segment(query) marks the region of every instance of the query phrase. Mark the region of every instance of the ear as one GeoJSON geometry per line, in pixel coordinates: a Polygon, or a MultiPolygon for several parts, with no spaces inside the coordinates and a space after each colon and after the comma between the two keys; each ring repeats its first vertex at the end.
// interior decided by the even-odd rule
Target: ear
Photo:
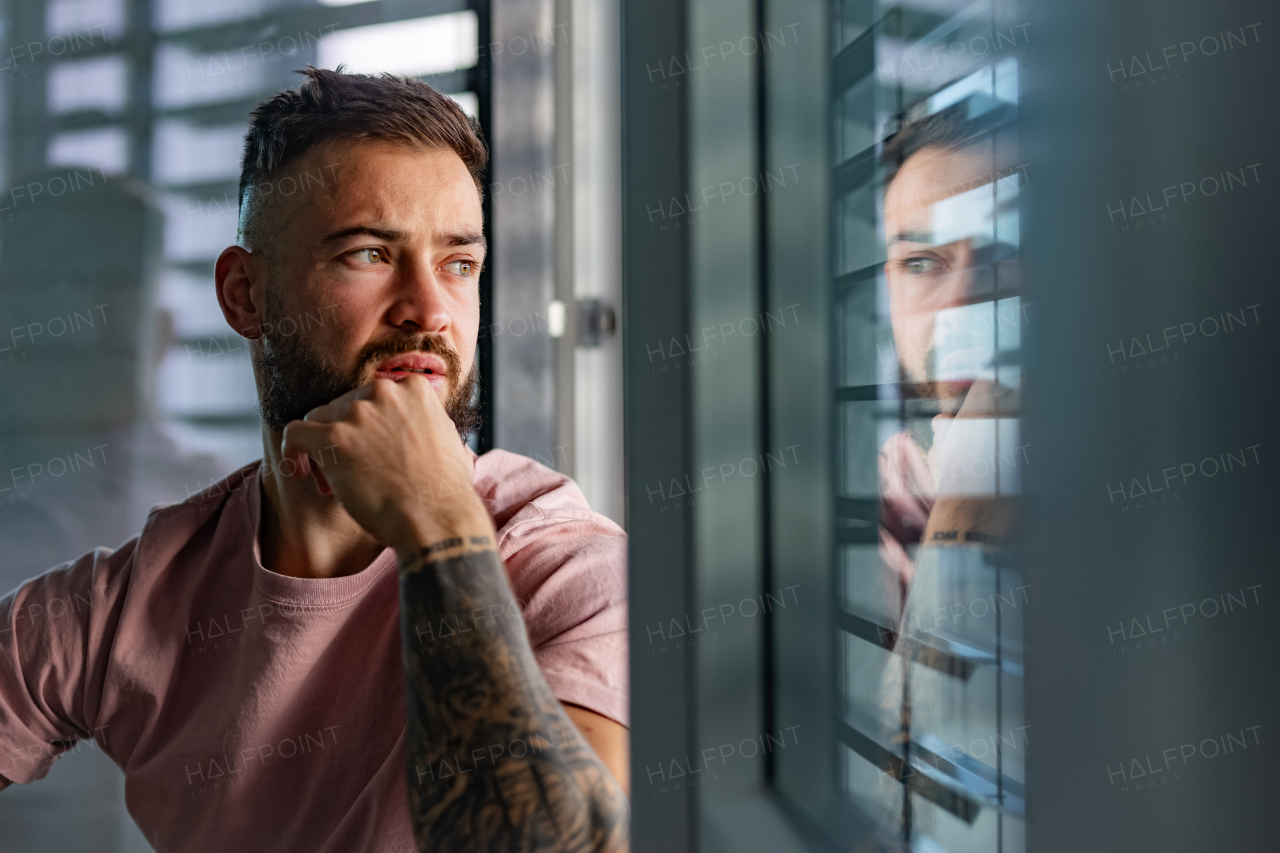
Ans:
{"type": "Polygon", "coordinates": [[[215,268],[215,281],[217,298],[225,319],[232,328],[243,337],[254,340],[262,336],[261,327],[264,322],[265,280],[260,276],[261,266],[259,257],[240,246],[232,246],[225,249],[218,257],[215,268]]]}

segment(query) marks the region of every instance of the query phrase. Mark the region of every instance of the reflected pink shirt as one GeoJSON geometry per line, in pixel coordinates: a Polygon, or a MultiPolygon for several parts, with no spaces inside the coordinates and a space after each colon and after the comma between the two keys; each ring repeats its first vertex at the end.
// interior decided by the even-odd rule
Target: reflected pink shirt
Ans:
{"type": "MultiPolygon", "coordinates": [[[[415,851],[408,811],[405,762],[406,698],[401,652],[396,557],[389,547],[359,574],[331,579],[299,579],[272,573],[261,565],[257,537],[261,501],[257,461],[186,502],[153,510],[142,533],[113,551],[102,547],[33,579],[0,600],[0,775],[22,784],[43,778],[60,752],[79,739],[92,737],[125,772],[127,808],[156,851],[415,851]]],[[[625,534],[616,524],[591,510],[573,480],[522,456],[494,450],[475,460],[475,487],[496,523],[499,549],[540,667],[557,697],[628,724],[625,534]]]]}
{"type": "Polygon", "coordinates": [[[878,470],[881,508],[879,533],[880,553],[883,562],[893,573],[890,590],[891,599],[902,600],[915,572],[909,550],[911,546],[919,543],[936,499],[936,487],[925,456],[907,431],[901,431],[890,437],[878,453],[878,470]]]}

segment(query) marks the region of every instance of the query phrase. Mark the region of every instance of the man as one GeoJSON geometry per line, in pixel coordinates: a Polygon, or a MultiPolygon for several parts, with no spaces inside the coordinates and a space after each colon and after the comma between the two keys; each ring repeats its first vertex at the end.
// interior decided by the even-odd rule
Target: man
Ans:
{"type": "Polygon", "coordinates": [[[247,139],[241,181],[241,241],[220,255],[215,274],[219,303],[230,326],[250,340],[264,428],[264,457],[183,504],[155,509],[141,534],[113,551],[101,549],[28,582],[0,602],[0,747],[8,779],[25,784],[44,776],[59,750],[90,736],[125,770],[129,810],[156,850],[624,850],[628,844],[625,538],[617,527],[589,509],[573,482],[526,459],[496,450],[476,459],[459,438],[476,424],[472,406],[479,313],[478,276],[486,255],[479,183],[487,152],[458,106],[418,81],[308,69],[301,90],[282,92],[256,109],[247,139]]]}
{"type": "MultiPolygon", "coordinates": [[[[961,656],[978,651],[964,665],[1016,649],[1021,640],[1020,611],[1025,592],[1010,561],[1020,469],[1027,459],[1019,438],[1018,370],[1000,355],[1016,352],[1020,333],[1016,272],[1018,171],[996,167],[995,137],[976,132],[966,120],[968,104],[963,104],[908,124],[885,144],[884,159],[890,173],[884,195],[885,271],[890,318],[906,415],[902,428],[883,443],[879,456],[881,503],[880,547],[886,592],[899,603],[895,652],[902,656],[883,667],[878,705],[885,734],[895,741],[966,743],[1015,727],[1020,694],[1011,686],[1003,708],[994,701],[999,694],[988,679],[960,677],[961,656]]],[[[1005,758],[1006,775],[1015,759],[1005,758]]]]}
{"type": "Polygon", "coordinates": [[[885,144],[884,160],[890,170],[884,195],[885,265],[890,320],[908,418],[903,429],[882,446],[879,465],[884,511],[880,550],[905,589],[915,572],[907,550],[912,545],[996,545],[1010,536],[1012,511],[1009,487],[1017,481],[1017,369],[1000,363],[999,354],[1016,349],[1019,329],[1014,257],[1018,240],[1016,203],[1019,173],[993,168],[993,138],[975,133],[963,120],[963,104],[907,125],[885,144]]]}

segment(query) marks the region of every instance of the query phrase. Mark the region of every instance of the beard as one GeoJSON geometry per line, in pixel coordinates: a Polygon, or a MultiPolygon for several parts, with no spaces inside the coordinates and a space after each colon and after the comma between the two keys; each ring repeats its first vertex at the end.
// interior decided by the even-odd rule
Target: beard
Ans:
{"type": "Polygon", "coordinates": [[[442,335],[399,335],[371,342],[359,354],[350,370],[344,370],[328,357],[309,346],[297,323],[289,324],[296,331],[292,334],[280,333],[281,321],[285,319],[283,307],[268,287],[264,318],[274,334],[262,336],[260,354],[257,359],[259,408],[263,421],[274,434],[281,436],[288,422],[302,419],[313,409],[326,404],[372,380],[364,378],[371,366],[393,356],[414,352],[433,353],[445,361],[450,392],[443,405],[463,440],[478,428],[481,421],[479,408],[474,401],[478,372],[474,364],[465,379],[461,380],[461,358],[442,335]]]}
{"type": "Polygon", "coordinates": [[[900,390],[903,400],[903,412],[906,430],[924,453],[928,453],[934,440],[932,419],[939,414],[955,416],[963,403],[972,380],[940,380],[936,378],[937,349],[931,343],[925,353],[922,367],[912,367],[900,360],[898,366],[900,390]]]}
{"type": "Polygon", "coordinates": [[[925,353],[922,368],[911,368],[904,361],[899,361],[899,379],[902,396],[908,400],[925,401],[935,406],[938,412],[954,415],[962,403],[969,387],[973,384],[973,379],[961,379],[941,380],[937,378],[937,349],[931,343],[925,353]]]}

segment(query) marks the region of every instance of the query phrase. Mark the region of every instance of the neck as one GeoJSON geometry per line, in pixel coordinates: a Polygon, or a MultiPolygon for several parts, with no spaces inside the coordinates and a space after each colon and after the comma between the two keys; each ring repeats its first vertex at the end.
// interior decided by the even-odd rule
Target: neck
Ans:
{"type": "Polygon", "coordinates": [[[353,520],[333,495],[321,495],[313,476],[302,479],[287,476],[281,470],[280,449],[282,438],[264,426],[264,454],[261,470],[262,492],[259,540],[262,565],[269,570],[287,576],[303,578],[327,578],[353,575],[367,567],[385,548],[353,520]]]}

